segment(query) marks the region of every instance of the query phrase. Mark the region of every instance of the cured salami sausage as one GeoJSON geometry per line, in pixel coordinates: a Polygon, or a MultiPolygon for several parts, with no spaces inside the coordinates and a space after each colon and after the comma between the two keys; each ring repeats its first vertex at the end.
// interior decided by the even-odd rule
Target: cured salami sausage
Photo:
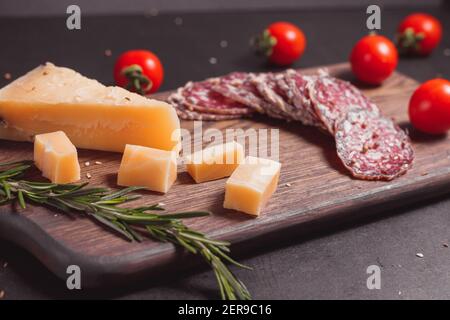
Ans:
{"type": "Polygon", "coordinates": [[[256,111],[263,114],[267,114],[272,117],[279,118],[284,118],[275,112],[273,106],[262,97],[253,82],[256,75],[252,73],[235,72],[220,78],[219,83],[213,86],[213,90],[221,94],[226,97],[243,104],[256,111]]]}
{"type": "Polygon", "coordinates": [[[187,120],[217,121],[230,120],[242,118],[243,115],[239,114],[217,114],[200,112],[191,110],[187,108],[183,104],[175,101],[172,98],[171,103],[173,107],[174,107],[176,111],[178,116],[182,119],[187,120]]]}
{"type": "Polygon", "coordinates": [[[256,112],[266,114],[271,117],[287,120],[295,120],[307,125],[318,127],[331,134],[335,138],[338,157],[355,178],[367,180],[391,180],[405,173],[412,165],[414,154],[409,138],[391,119],[383,117],[378,107],[359,90],[348,82],[334,78],[324,72],[306,76],[294,70],[288,70],[282,73],[267,73],[259,74],[235,72],[220,78],[214,78],[199,82],[190,82],[169,97],[169,102],[175,107],[180,118],[188,120],[199,120],[212,121],[238,119],[256,112]]]}
{"type": "Polygon", "coordinates": [[[175,94],[169,97],[169,101],[176,101],[183,104],[188,110],[204,113],[231,115],[246,115],[252,113],[252,110],[240,103],[227,98],[220,94],[212,90],[212,86],[219,82],[218,78],[214,78],[199,82],[189,82],[183,87],[177,90],[175,94]]]}
{"type": "Polygon", "coordinates": [[[322,122],[318,119],[308,95],[307,96],[306,87],[309,81],[314,81],[317,76],[305,76],[294,70],[290,69],[283,73],[283,76],[278,78],[278,87],[285,92],[285,96],[288,98],[290,103],[295,107],[292,117],[296,120],[301,121],[304,125],[308,125],[320,127],[323,127],[322,122]]]}
{"type": "Polygon", "coordinates": [[[351,84],[349,82],[328,76],[319,76],[313,81],[309,81],[306,87],[307,93],[317,116],[330,133],[334,134],[335,125],[338,120],[346,116],[350,110],[363,108],[373,115],[380,115],[380,112],[377,106],[373,103],[359,90],[351,84]]]}
{"type": "Polygon", "coordinates": [[[260,95],[263,97],[270,107],[271,108],[266,110],[266,114],[276,114],[277,116],[286,120],[294,120],[293,116],[295,107],[289,103],[289,98],[283,90],[278,86],[278,80],[284,75],[280,74],[267,73],[265,74],[260,74],[253,77],[252,82],[256,87],[260,95]]]}
{"type": "Polygon", "coordinates": [[[374,115],[370,110],[364,109],[352,109],[336,126],[336,131],[335,135],[337,154],[346,168],[356,177],[360,179],[371,180],[391,180],[403,174],[411,167],[414,156],[413,150],[408,136],[391,119],[374,115]]]}

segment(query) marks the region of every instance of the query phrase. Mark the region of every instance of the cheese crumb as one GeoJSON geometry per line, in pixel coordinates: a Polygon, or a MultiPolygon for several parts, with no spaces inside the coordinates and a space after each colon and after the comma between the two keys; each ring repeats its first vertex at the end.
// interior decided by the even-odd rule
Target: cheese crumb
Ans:
{"type": "Polygon", "coordinates": [[[425,256],[421,253],[416,253],[416,256],[420,258],[423,258],[425,256]]]}
{"type": "Polygon", "coordinates": [[[285,184],[287,187],[291,187],[291,183],[287,183],[285,184]]]}
{"type": "Polygon", "coordinates": [[[97,165],[101,165],[103,163],[100,161],[95,161],[96,166],[97,165]]]}
{"type": "Polygon", "coordinates": [[[90,166],[90,162],[88,161],[86,161],[85,164],[86,167],[90,166]]]}
{"type": "Polygon", "coordinates": [[[89,179],[93,177],[92,176],[90,173],[86,173],[86,177],[89,179]]]}

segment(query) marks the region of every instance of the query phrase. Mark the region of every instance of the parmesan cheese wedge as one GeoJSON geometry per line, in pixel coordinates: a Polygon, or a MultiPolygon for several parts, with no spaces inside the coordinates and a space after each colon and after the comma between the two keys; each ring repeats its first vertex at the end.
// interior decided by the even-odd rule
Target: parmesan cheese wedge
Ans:
{"type": "Polygon", "coordinates": [[[281,165],[279,162],[267,159],[247,156],[243,162],[237,168],[226,182],[225,193],[224,208],[237,210],[255,216],[259,216],[263,208],[277,188],[281,165]]]}
{"type": "Polygon", "coordinates": [[[80,180],[80,166],[78,160],[76,148],[62,131],[55,132],[37,135],[35,136],[34,149],[34,160],[37,168],[41,170],[44,177],[48,178],[53,183],[71,183],[80,180]]]}
{"type": "Polygon", "coordinates": [[[0,90],[0,139],[5,139],[23,141],[31,141],[36,134],[63,130],[76,147],[99,150],[122,152],[126,144],[134,144],[166,150],[180,150],[180,122],[174,109],[167,103],[146,98],[119,87],[107,87],[95,80],[89,79],[70,69],[56,66],[50,63],[36,68],[0,90]]]}
{"type": "Polygon", "coordinates": [[[188,172],[197,183],[218,179],[230,176],[232,173],[242,161],[244,157],[244,150],[241,144],[234,141],[225,144],[215,145],[196,152],[186,158],[186,167],[188,172]]]}
{"type": "Polygon", "coordinates": [[[176,179],[177,175],[177,153],[174,151],[169,151],[133,145],[126,145],[118,173],[118,180],[117,184],[123,186],[137,186],[144,187],[150,190],[165,193],[168,191],[176,179]]]}

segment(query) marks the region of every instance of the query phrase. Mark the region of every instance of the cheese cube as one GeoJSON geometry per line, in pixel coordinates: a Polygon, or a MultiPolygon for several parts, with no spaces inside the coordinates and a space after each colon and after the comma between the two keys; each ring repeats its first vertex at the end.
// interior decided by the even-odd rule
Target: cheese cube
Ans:
{"type": "Polygon", "coordinates": [[[234,141],[225,144],[215,145],[194,153],[188,157],[186,166],[188,172],[197,183],[218,179],[230,176],[242,161],[244,157],[244,150],[241,144],[234,141]]]}
{"type": "Polygon", "coordinates": [[[165,193],[169,190],[176,178],[177,174],[177,153],[174,151],[169,151],[127,144],[125,148],[118,174],[118,180],[117,184],[123,186],[139,186],[144,187],[150,190],[165,193]]]}
{"type": "Polygon", "coordinates": [[[38,134],[63,130],[75,146],[81,148],[108,151],[123,152],[126,143],[167,150],[180,150],[180,123],[175,110],[172,106],[164,102],[147,98],[119,87],[107,87],[95,80],[87,78],[71,69],[56,66],[47,62],[12,82],[0,90],[0,139],[4,139],[24,141],[32,141],[33,137],[38,134]]]}
{"type": "Polygon", "coordinates": [[[64,132],[60,131],[37,135],[35,136],[34,147],[34,160],[36,165],[42,172],[43,176],[47,178],[54,183],[71,183],[80,180],[80,166],[78,160],[76,149],[64,132]]]}
{"type": "Polygon", "coordinates": [[[224,208],[237,210],[252,215],[258,216],[269,199],[277,188],[281,165],[279,162],[267,159],[259,158],[248,156],[237,168],[226,182],[224,208]]]}

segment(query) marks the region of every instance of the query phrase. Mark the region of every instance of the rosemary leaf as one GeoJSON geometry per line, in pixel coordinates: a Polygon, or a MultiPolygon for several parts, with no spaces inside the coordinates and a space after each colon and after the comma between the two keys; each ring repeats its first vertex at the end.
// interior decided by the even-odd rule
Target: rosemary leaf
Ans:
{"type": "Polygon", "coordinates": [[[110,200],[121,197],[132,192],[143,189],[143,187],[128,187],[126,188],[125,188],[116,192],[111,193],[102,197],[101,200],[105,201],[106,200],[110,200]]]}
{"type": "Polygon", "coordinates": [[[3,181],[3,188],[6,195],[7,199],[11,199],[11,188],[9,184],[5,183],[5,181],[3,181]]]}
{"type": "Polygon", "coordinates": [[[26,209],[26,205],[22,190],[18,190],[17,195],[18,195],[18,199],[20,206],[24,209],[26,209]]]}
{"type": "Polygon", "coordinates": [[[93,218],[105,226],[106,226],[117,232],[122,235],[130,241],[133,241],[134,239],[133,235],[128,232],[128,231],[121,228],[115,223],[112,221],[105,218],[100,215],[91,215],[93,218]]]}
{"type": "Polygon", "coordinates": [[[0,163],[0,167],[4,167],[18,165],[18,164],[23,165],[32,165],[33,163],[34,162],[30,160],[27,160],[23,161],[16,161],[0,163]]]}
{"type": "Polygon", "coordinates": [[[188,212],[181,212],[170,214],[166,214],[160,218],[171,220],[169,219],[181,219],[194,218],[199,217],[208,216],[211,214],[207,211],[192,211],[188,212]]]}

